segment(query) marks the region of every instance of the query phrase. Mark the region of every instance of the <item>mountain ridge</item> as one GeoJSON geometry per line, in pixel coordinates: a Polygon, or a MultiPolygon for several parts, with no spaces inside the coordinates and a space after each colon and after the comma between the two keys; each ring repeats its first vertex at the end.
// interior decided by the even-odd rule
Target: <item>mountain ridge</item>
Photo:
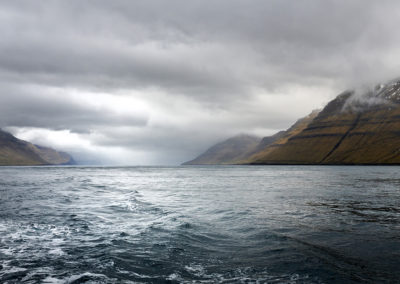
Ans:
{"type": "Polygon", "coordinates": [[[261,138],[259,137],[246,134],[240,134],[218,143],[211,147],[196,158],[190,161],[184,163],[181,165],[202,165],[225,164],[231,164],[229,165],[247,163],[247,161],[269,147],[274,147],[279,146],[279,143],[283,143],[289,138],[303,129],[308,123],[319,111],[315,110],[307,116],[297,120],[295,124],[285,131],[280,131],[272,135],[261,138]],[[250,139],[250,137],[253,137],[251,141],[243,141],[244,138],[250,139]],[[228,157],[225,153],[229,153],[228,157]]]}
{"type": "Polygon", "coordinates": [[[254,148],[260,142],[261,138],[256,136],[245,134],[240,134],[220,142],[211,147],[201,154],[194,159],[186,162],[181,165],[201,165],[224,164],[234,164],[239,161],[243,160],[254,148]]]}
{"type": "Polygon", "coordinates": [[[280,132],[276,140],[269,137],[263,138],[270,143],[259,144],[254,153],[239,161],[234,164],[269,165],[395,165],[400,164],[400,79],[378,85],[373,89],[361,91],[349,90],[342,93],[332,100],[320,111],[315,111],[308,116],[299,120],[284,132],[280,132]]]}
{"type": "Polygon", "coordinates": [[[0,166],[19,166],[54,165],[72,165],[76,163],[72,157],[67,153],[57,151],[51,148],[32,144],[32,143],[19,139],[7,132],[0,129],[0,166]]]}
{"type": "Polygon", "coordinates": [[[373,90],[360,95],[353,91],[347,91],[341,94],[331,101],[303,131],[289,139],[287,143],[279,149],[251,161],[250,164],[294,164],[349,165],[400,164],[399,148],[400,136],[400,82],[396,82],[385,85],[381,85],[373,90]]]}

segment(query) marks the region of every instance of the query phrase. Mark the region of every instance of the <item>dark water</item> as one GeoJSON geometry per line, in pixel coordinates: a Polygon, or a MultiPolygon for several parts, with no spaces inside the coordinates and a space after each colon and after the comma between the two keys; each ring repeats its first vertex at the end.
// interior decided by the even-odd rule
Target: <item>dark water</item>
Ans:
{"type": "Polygon", "coordinates": [[[400,283],[400,184],[399,167],[301,167],[268,166],[262,167],[174,167],[92,168],[88,167],[0,168],[0,283],[221,283],[400,283]]]}

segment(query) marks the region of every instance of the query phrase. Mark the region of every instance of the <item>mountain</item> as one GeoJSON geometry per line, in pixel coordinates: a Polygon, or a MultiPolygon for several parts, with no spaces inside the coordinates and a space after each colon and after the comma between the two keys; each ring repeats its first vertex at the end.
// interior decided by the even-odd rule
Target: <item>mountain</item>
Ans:
{"type": "Polygon", "coordinates": [[[313,120],[318,114],[320,110],[314,110],[308,115],[296,121],[290,128],[285,131],[281,131],[274,135],[276,139],[270,141],[270,137],[267,137],[262,140],[267,139],[271,143],[260,143],[252,154],[246,159],[239,162],[240,164],[247,163],[254,163],[254,161],[259,161],[257,160],[262,159],[267,155],[286,144],[290,139],[303,131],[313,120]]]}
{"type": "Polygon", "coordinates": [[[183,164],[184,165],[199,165],[222,164],[234,164],[248,157],[251,152],[255,149],[262,138],[258,137],[249,135],[242,134],[228,139],[215,145],[210,148],[205,152],[196,158],[183,164]]]}
{"type": "Polygon", "coordinates": [[[313,118],[317,115],[318,111],[315,111],[306,117],[299,119],[292,127],[285,131],[281,131],[271,136],[264,137],[262,139],[258,137],[244,134],[230,138],[211,147],[205,152],[193,160],[183,163],[183,165],[206,165],[229,164],[235,164],[250,163],[261,153],[266,149],[285,143],[289,138],[304,129],[313,118]]]}
{"type": "Polygon", "coordinates": [[[286,164],[351,165],[362,165],[379,164],[389,165],[400,164],[400,79],[376,86],[373,90],[359,91],[348,91],[344,92],[328,103],[322,111],[315,111],[308,116],[299,120],[291,127],[272,136],[263,138],[256,146],[250,143],[243,147],[238,143],[235,147],[231,146],[227,151],[226,145],[230,145],[233,138],[212,147],[205,153],[187,164],[207,161],[207,164],[221,164],[225,163],[240,164],[286,164]],[[225,160],[220,158],[224,150],[229,152],[230,159],[225,160]]]}
{"type": "Polygon", "coordinates": [[[39,146],[22,140],[18,139],[9,133],[4,131],[0,130],[0,165],[4,166],[39,165],[60,165],[75,164],[75,163],[72,157],[66,153],[57,151],[53,149],[46,147],[39,146]]]}
{"type": "Polygon", "coordinates": [[[302,131],[291,137],[284,143],[275,148],[267,147],[263,151],[252,157],[247,162],[251,164],[335,164],[339,165],[354,164],[400,164],[400,81],[394,81],[384,85],[380,85],[373,90],[361,94],[353,91],[344,92],[330,102],[326,106],[302,131]]]}
{"type": "Polygon", "coordinates": [[[68,153],[54,150],[54,149],[37,145],[34,145],[34,151],[39,154],[39,156],[47,162],[47,163],[55,165],[71,165],[76,164],[73,158],[68,153]]]}

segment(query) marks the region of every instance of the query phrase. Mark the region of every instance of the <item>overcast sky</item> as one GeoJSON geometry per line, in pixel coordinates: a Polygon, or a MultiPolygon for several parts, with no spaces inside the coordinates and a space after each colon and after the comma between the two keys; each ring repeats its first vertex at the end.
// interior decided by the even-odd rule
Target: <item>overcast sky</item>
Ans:
{"type": "Polygon", "coordinates": [[[123,164],[178,164],[194,157],[214,143],[239,133],[248,133],[264,136],[289,127],[295,120],[324,105],[342,91],[356,86],[386,81],[400,76],[400,1],[336,0],[303,1],[267,0],[167,0],[120,1],[98,0],[32,1],[5,0],[0,2],[0,127],[7,129],[20,138],[73,153],[78,161],[96,159],[104,163],[123,164]]]}

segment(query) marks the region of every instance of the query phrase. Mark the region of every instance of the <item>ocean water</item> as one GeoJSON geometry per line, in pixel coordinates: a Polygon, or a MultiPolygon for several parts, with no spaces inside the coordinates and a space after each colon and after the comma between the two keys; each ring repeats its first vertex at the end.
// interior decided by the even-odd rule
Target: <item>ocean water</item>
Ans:
{"type": "Polygon", "coordinates": [[[282,166],[211,167],[0,167],[0,283],[400,283],[400,167],[282,166]]]}

